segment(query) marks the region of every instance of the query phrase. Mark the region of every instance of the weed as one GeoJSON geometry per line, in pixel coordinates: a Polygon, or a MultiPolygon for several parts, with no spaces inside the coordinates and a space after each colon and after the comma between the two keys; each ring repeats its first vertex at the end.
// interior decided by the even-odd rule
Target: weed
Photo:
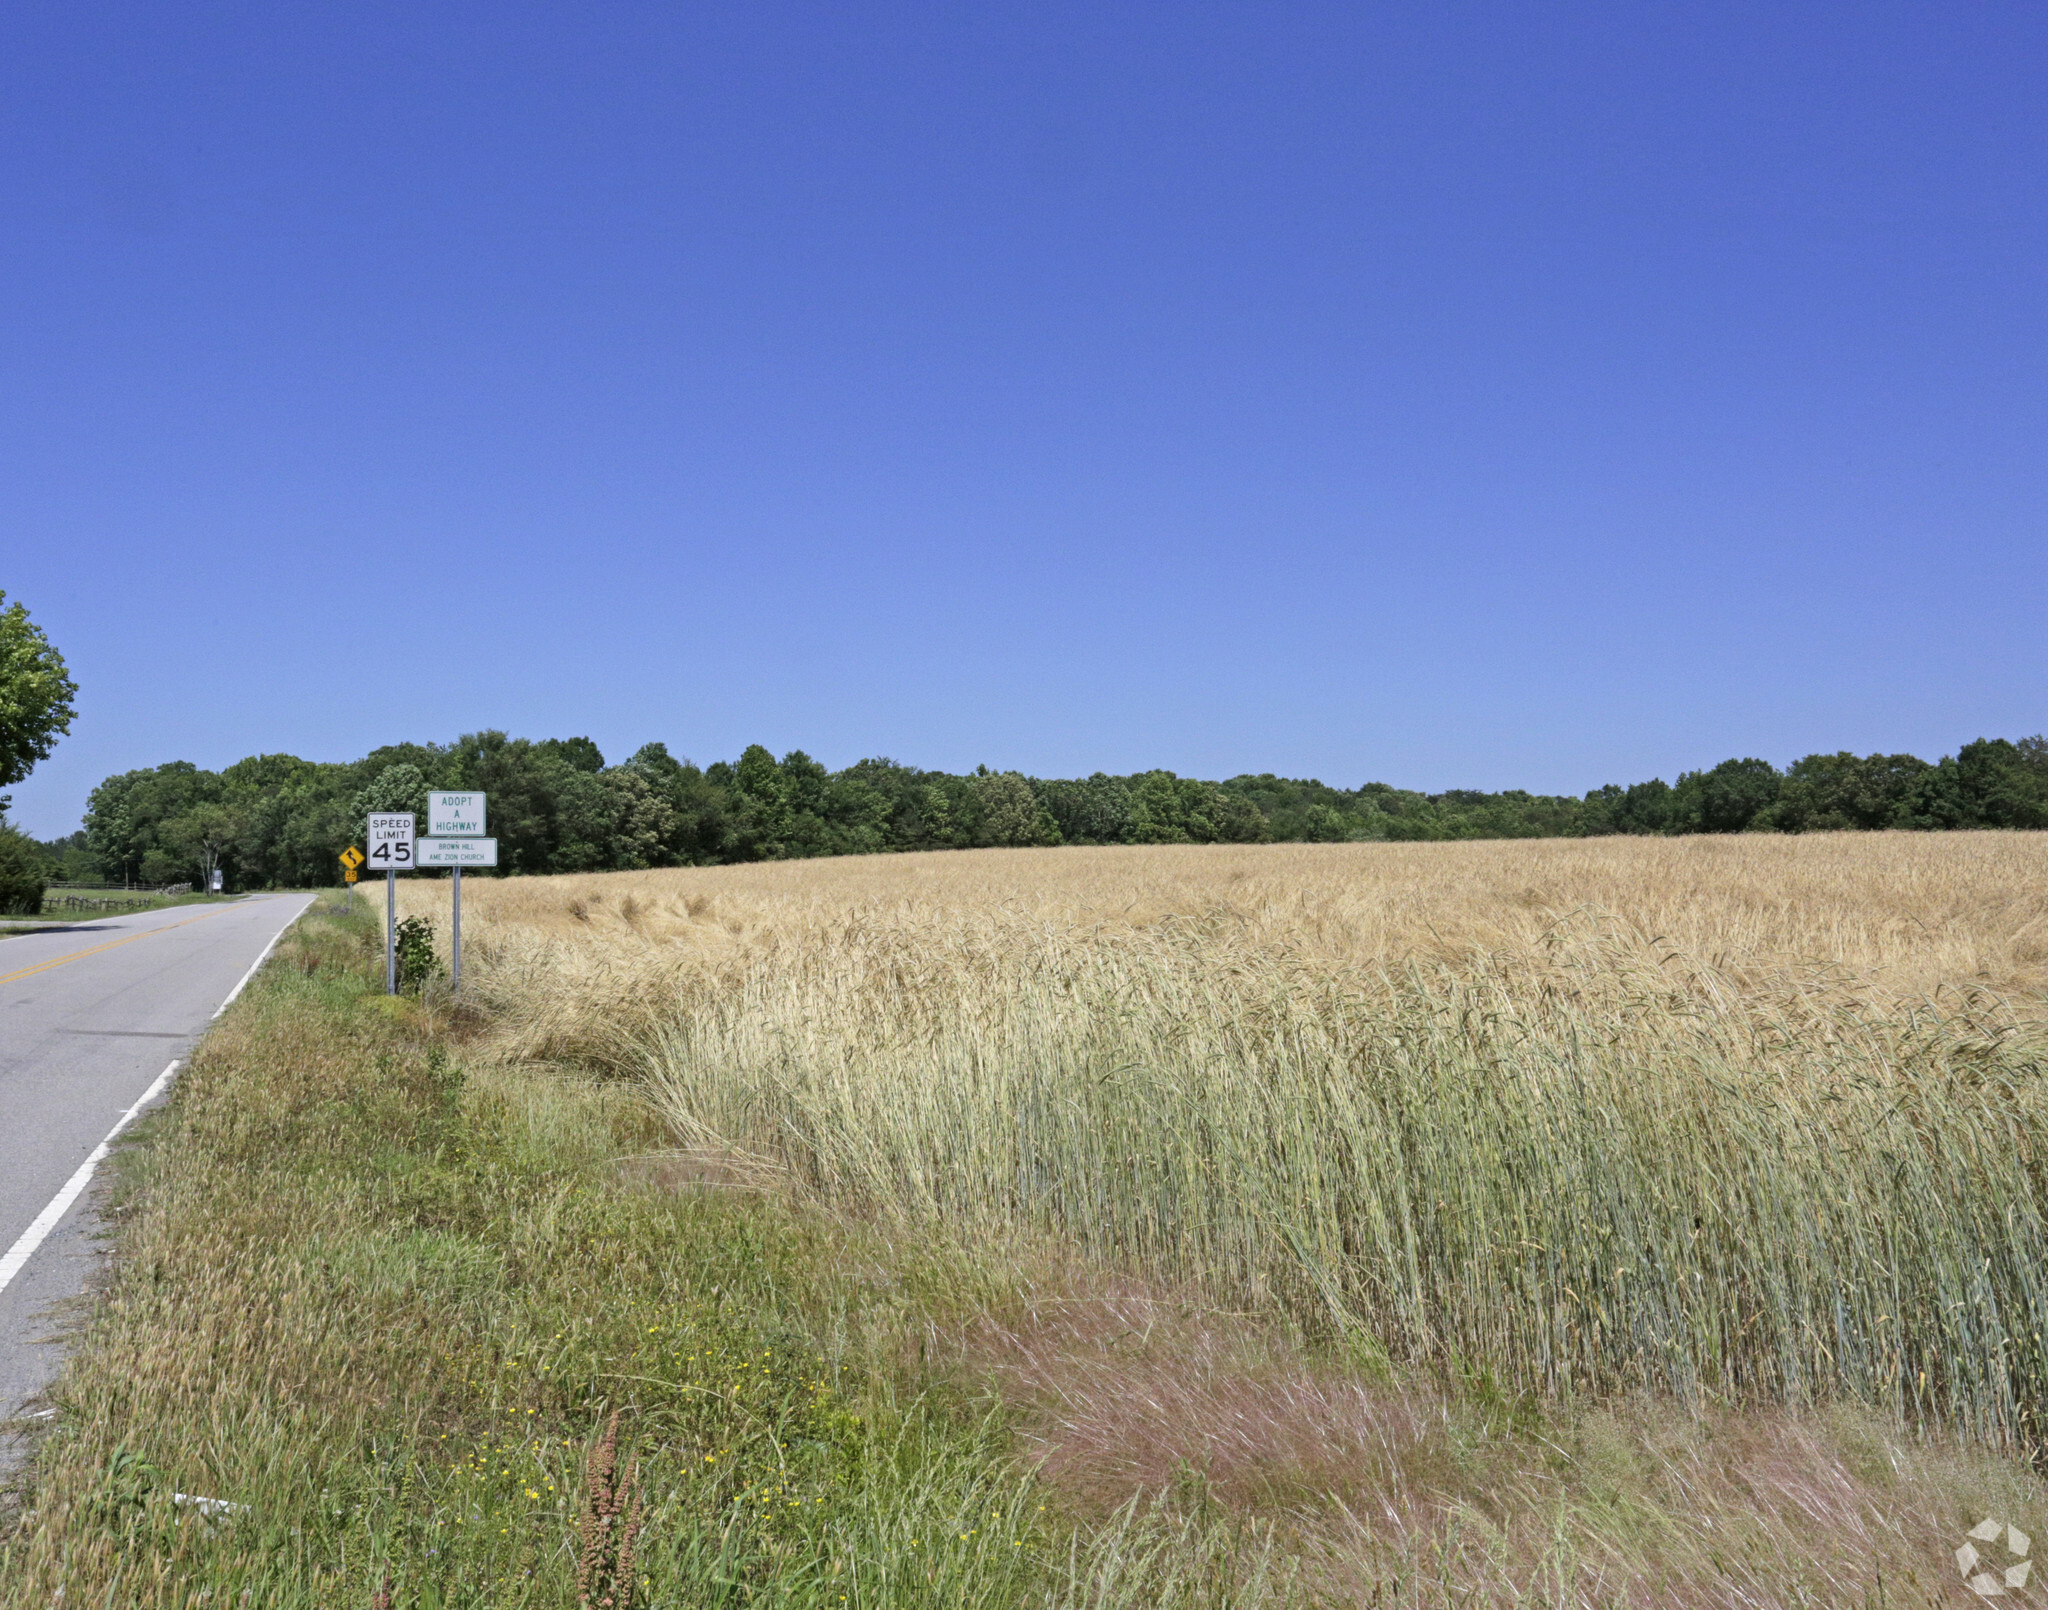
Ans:
{"type": "Polygon", "coordinates": [[[584,1506],[578,1536],[577,1590],[579,1604],[589,1610],[631,1610],[635,1600],[634,1553],[644,1514],[636,1464],[629,1458],[622,1473],[617,1466],[620,1411],[614,1410],[601,1439],[586,1457],[584,1506]]]}

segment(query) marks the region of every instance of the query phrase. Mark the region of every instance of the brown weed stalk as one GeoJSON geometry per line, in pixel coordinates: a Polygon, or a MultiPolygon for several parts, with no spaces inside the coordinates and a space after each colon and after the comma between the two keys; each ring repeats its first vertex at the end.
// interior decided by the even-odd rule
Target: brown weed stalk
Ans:
{"type": "Polygon", "coordinates": [[[618,1464],[619,1412],[615,1410],[600,1441],[587,1457],[585,1506],[579,1529],[578,1604],[588,1610],[630,1610],[634,1600],[634,1549],[642,1521],[642,1502],[636,1462],[628,1459],[622,1474],[618,1464]]]}

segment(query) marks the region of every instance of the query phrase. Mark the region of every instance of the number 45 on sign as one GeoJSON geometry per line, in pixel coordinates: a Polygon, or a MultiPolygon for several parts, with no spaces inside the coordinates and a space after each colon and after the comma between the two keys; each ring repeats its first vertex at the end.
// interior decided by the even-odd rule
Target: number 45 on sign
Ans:
{"type": "Polygon", "coordinates": [[[367,824],[368,862],[373,871],[409,871],[414,864],[415,818],[412,813],[378,813],[369,815],[367,824]]]}

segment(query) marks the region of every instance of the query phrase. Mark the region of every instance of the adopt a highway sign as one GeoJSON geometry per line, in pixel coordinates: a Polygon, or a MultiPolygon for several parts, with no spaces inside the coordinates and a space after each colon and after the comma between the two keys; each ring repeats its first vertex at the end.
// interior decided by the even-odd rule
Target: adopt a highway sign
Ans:
{"type": "Polygon", "coordinates": [[[428,833],[435,837],[478,837],[485,833],[485,795],[481,792],[442,791],[429,793],[428,833]]]}
{"type": "Polygon", "coordinates": [[[414,865],[415,818],[411,812],[398,813],[374,813],[369,815],[366,841],[369,847],[367,861],[372,871],[411,871],[414,865]]]}

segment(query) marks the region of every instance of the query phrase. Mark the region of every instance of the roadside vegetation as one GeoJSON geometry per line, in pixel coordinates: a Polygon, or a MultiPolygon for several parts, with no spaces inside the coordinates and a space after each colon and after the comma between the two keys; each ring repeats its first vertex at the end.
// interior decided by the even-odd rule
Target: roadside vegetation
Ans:
{"type": "Polygon", "coordinates": [[[764,1199],[673,1187],[619,1158],[663,1149],[659,1128],[631,1092],[569,1071],[472,1061],[458,1019],[408,1003],[389,1013],[372,989],[374,925],[314,914],[196,1056],[168,1112],[123,1153],[115,1220],[121,1258],[23,1485],[0,1566],[5,1603],[150,1605],[566,1605],[576,1602],[590,1457],[616,1413],[641,1495],[633,1603],[1002,1604],[1070,1568],[1042,1500],[1013,1460],[994,1408],[898,1365],[916,1292],[955,1289],[960,1271],[764,1199]]]}
{"type": "MultiPolygon", "coordinates": [[[[1959,1591],[1953,1550],[1986,1514],[2041,1536],[2038,1202],[2048,841],[2030,835],[1899,836],[1573,843],[999,852],[469,884],[463,1006],[431,977],[416,998],[382,1000],[370,911],[309,916],[197,1055],[166,1112],[122,1158],[114,1269],[21,1487],[0,1570],[7,1603],[351,1605],[576,1605],[594,1478],[622,1524],[639,1494],[632,1601],[642,1605],[1937,1604],[1959,1591]]],[[[405,910],[445,932],[445,884],[405,880],[405,910]]]]}

